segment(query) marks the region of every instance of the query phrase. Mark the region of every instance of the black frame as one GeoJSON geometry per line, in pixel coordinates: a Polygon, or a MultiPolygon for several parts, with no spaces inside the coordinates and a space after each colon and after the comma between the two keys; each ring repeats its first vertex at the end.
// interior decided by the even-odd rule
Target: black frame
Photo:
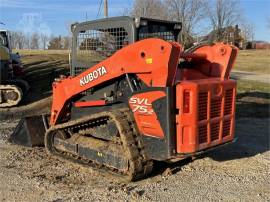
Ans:
{"type": "Polygon", "coordinates": [[[149,158],[160,161],[171,159],[176,153],[176,117],[175,106],[176,98],[175,87],[151,87],[143,90],[135,91],[132,95],[139,94],[145,92],[157,91],[161,91],[165,92],[166,96],[156,100],[152,104],[153,108],[156,114],[161,127],[164,133],[164,138],[159,138],[141,135],[146,153],[149,158]]]}

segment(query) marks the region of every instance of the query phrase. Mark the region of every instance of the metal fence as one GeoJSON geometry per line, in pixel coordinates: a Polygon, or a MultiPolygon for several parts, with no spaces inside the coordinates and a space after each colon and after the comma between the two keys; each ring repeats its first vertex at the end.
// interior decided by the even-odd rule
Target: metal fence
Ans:
{"type": "Polygon", "coordinates": [[[94,30],[86,30],[78,34],[77,39],[76,55],[76,59],[78,63],[83,65],[75,68],[75,75],[80,74],[81,72],[105,59],[121,48],[129,43],[129,38],[128,34],[123,27],[119,27],[115,28],[94,30]]]}

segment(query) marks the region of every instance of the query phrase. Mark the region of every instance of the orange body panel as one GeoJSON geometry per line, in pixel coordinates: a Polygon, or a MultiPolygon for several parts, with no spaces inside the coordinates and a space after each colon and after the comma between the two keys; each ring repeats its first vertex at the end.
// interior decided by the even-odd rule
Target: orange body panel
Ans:
{"type": "Polygon", "coordinates": [[[229,75],[234,64],[236,55],[237,53],[237,49],[231,46],[220,43],[218,44],[213,45],[215,46],[204,46],[198,49],[193,53],[198,54],[202,54],[206,53],[206,59],[205,61],[201,61],[201,63],[198,68],[200,71],[211,77],[218,77],[224,79],[228,79],[229,75]]]}
{"type": "Polygon", "coordinates": [[[197,80],[202,79],[215,78],[228,79],[232,68],[235,62],[236,57],[238,50],[235,46],[226,45],[222,43],[218,43],[213,45],[206,45],[199,48],[192,53],[186,54],[182,54],[181,57],[186,59],[191,62],[193,66],[192,68],[188,67],[184,69],[178,69],[177,76],[177,81],[190,80],[197,80]]]}
{"type": "Polygon", "coordinates": [[[200,80],[186,81],[178,84],[176,88],[176,94],[177,98],[176,103],[176,108],[180,110],[176,117],[177,127],[177,153],[192,153],[198,151],[233,140],[234,136],[235,112],[236,82],[232,80],[209,79],[207,80],[200,80]],[[184,105],[183,101],[184,92],[190,92],[190,109],[188,113],[184,113],[184,105]]]}
{"type": "Polygon", "coordinates": [[[192,153],[212,147],[233,140],[234,136],[235,114],[236,82],[228,79],[231,70],[234,64],[238,50],[235,46],[226,45],[222,43],[216,43],[218,44],[202,46],[190,54],[183,54],[183,58],[187,58],[192,66],[192,68],[178,69],[176,81],[180,82],[176,86],[176,108],[180,110],[176,117],[177,127],[176,126],[177,153],[192,153]],[[189,112],[185,114],[185,94],[189,95],[188,101],[189,112]]]}
{"type": "Polygon", "coordinates": [[[93,100],[95,101],[91,101],[75,102],[74,105],[76,107],[85,107],[98,106],[102,106],[106,105],[106,101],[104,100],[93,100]]]}
{"type": "Polygon", "coordinates": [[[161,91],[149,91],[151,92],[140,93],[133,96],[129,99],[129,104],[131,109],[132,109],[138,128],[140,133],[145,135],[159,138],[163,138],[164,137],[164,133],[161,127],[158,119],[157,116],[152,107],[152,103],[156,100],[165,96],[166,96],[165,92],[161,91]]]}

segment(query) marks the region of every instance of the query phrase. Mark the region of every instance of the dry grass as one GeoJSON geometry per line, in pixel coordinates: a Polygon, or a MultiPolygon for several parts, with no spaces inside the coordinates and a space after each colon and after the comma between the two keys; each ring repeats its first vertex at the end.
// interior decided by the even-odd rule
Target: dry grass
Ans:
{"type": "Polygon", "coordinates": [[[237,70],[253,72],[258,73],[270,74],[270,50],[240,50],[239,53],[236,63],[235,68],[233,69],[237,70]]]}
{"type": "Polygon", "coordinates": [[[270,86],[269,84],[255,81],[238,80],[237,83],[237,87],[238,93],[245,92],[252,92],[256,91],[261,92],[270,93],[270,86]]]}
{"type": "MultiPolygon", "coordinates": [[[[270,74],[270,50],[240,50],[237,58],[235,68],[233,69],[237,70],[253,72],[258,73],[270,74]]],[[[68,57],[68,55],[70,52],[70,50],[14,50],[14,52],[19,52],[22,56],[37,55],[48,55],[46,56],[53,55],[57,55],[59,56],[64,55],[68,57]]]]}
{"type": "Polygon", "coordinates": [[[26,50],[28,49],[18,50],[14,49],[13,52],[17,52],[21,55],[23,56],[26,55],[50,55],[54,54],[63,55],[68,55],[70,52],[70,50],[26,50]]]}
{"type": "Polygon", "coordinates": [[[40,63],[44,63],[46,62],[51,63],[55,62],[67,64],[66,66],[68,66],[69,56],[70,51],[68,50],[25,50],[27,49],[21,50],[15,50],[17,49],[13,50],[14,53],[18,52],[22,57],[22,62],[25,67],[32,66],[30,65],[35,65],[40,63]]]}
{"type": "MultiPolygon", "coordinates": [[[[24,65],[27,78],[30,84],[33,89],[37,88],[41,92],[48,92],[51,88],[51,81],[59,74],[68,74],[68,51],[64,50],[20,50],[19,53],[23,56],[22,59],[24,65]]],[[[237,118],[248,117],[252,117],[269,118],[270,91],[270,85],[256,81],[252,81],[238,80],[237,85],[238,92],[237,99],[237,118]]],[[[248,71],[260,73],[269,74],[270,66],[270,50],[249,50],[247,51],[240,51],[237,59],[236,70],[248,71]]]]}

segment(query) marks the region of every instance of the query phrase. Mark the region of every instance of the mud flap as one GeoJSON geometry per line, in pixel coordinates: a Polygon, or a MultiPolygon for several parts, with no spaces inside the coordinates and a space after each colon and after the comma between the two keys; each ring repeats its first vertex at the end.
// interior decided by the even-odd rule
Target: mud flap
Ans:
{"type": "Polygon", "coordinates": [[[16,144],[28,147],[43,146],[44,146],[44,137],[46,130],[44,123],[44,117],[42,116],[34,116],[30,117],[26,117],[20,120],[14,131],[11,135],[9,141],[15,144],[16,144]]]}

